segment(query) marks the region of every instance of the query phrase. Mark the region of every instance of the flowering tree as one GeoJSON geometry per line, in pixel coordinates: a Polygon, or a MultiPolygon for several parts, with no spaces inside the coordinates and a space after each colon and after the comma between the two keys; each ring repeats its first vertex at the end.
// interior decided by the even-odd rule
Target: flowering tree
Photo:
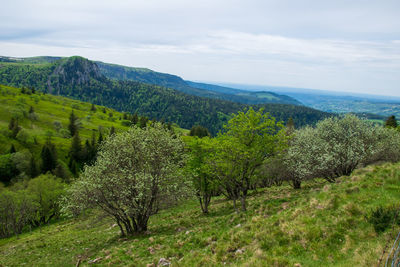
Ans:
{"type": "Polygon", "coordinates": [[[173,138],[170,133],[163,129],[162,124],[156,123],[151,127],[142,128],[134,127],[126,132],[114,135],[106,140],[100,149],[96,163],[92,166],[86,166],[80,178],[72,186],[69,191],[69,196],[66,202],[66,207],[73,211],[77,211],[87,207],[97,207],[113,218],[120,228],[122,235],[131,235],[137,232],[146,232],[149,218],[165,205],[170,205],[185,196],[190,191],[186,179],[181,175],[180,170],[184,162],[183,143],[179,138],[173,138]]]}
{"type": "Polygon", "coordinates": [[[330,182],[334,182],[336,178],[345,175],[350,175],[357,166],[381,160],[386,160],[395,161],[399,159],[400,147],[400,140],[399,135],[395,130],[389,129],[374,125],[353,115],[347,115],[342,118],[336,117],[326,119],[318,123],[315,128],[307,127],[296,131],[292,140],[286,156],[286,163],[287,167],[291,172],[293,184],[295,188],[299,188],[302,180],[318,177],[324,178],[330,182]]]}

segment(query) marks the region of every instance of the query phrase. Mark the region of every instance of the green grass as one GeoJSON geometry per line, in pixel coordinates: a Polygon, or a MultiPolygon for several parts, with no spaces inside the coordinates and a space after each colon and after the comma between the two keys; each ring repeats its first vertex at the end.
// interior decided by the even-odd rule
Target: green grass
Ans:
{"type": "Polygon", "coordinates": [[[104,218],[94,211],[78,219],[68,219],[12,238],[0,240],[0,265],[9,266],[74,266],[81,259],[81,266],[88,266],[90,260],[98,259],[97,263],[101,266],[145,266],[151,263],[157,264],[160,258],[168,258],[174,266],[372,266],[376,265],[387,241],[393,242],[395,231],[399,231],[398,226],[378,235],[365,217],[378,206],[400,205],[400,163],[372,166],[358,170],[351,177],[341,177],[334,185],[321,180],[305,183],[301,190],[295,190],[287,185],[260,190],[252,193],[248,200],[248,211],[240,214],[234,213],[231,202],[227,201],[220,197],[213,199],[209,215],[202,215],[197,201],[191,200],[151,217],[148,233],[128,238],[119,238],[119,230],[109,218],[104,218]]]}
{"type": "Polygon", "coordinates": [[[22,149],[28,149],[38,156],[41,147],[50,134],[56,146],[61,160],[66,157],[71,143],[71,138],[65,138],[63,131],[68,132],[69,117],[72,110],[79,119],[81,126],[79,130],[82,142],[91,138],[93,131],[98,136],[100,128],[104,136],[107,136],[112,126],[118,132],[124,131],[129,128],[123,125],[121,120],[123,114],[112,109],[101,106],[96,106],[96,111],[90,111],[91,104],[63,97],[38,93],[29,95],[21,93],[21,89],[0,85],[0,154],[8,153],[12,142],[18,151],[22,149]],[[19,125],[28,133],[28,140],[22,141],[11,137],[7,127],[12,117],[18,118],[19,125]],[[31,105],[34,109],[37,119],[30,118],[28,112],[31,105]],[[57,130],[54,125],[56,121],[60,122],[63,130],[57,130]],[[102,113],[104,108],[107,113],[102,113]],[[112,112],[112,118],[108,115],[112,112]],[[33,141],[36,139],[38,144],[33,141]]]}

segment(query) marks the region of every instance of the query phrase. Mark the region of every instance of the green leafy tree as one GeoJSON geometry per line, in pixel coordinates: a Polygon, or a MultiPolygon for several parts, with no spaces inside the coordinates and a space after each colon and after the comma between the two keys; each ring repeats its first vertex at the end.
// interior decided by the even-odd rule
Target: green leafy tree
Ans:
{"type": "Polygon", "coordinates": [[[196,136],[202,138],[202,137],[211,136],[207,128],[203,127],[204,126],[196,125],[198,126],[193,126],[190,131],[189,135],[192,136],[196,136]]]}
{"type": "Polygon", "coordinates": [[[33,215],[36,208],[32,201],[30,194],[28,194],[26,190],[11,190],[7,188],[1,190],[0,195],[0,237],[7,237],[20,234],[25,226],[29,223],[33,215]]]}
{"type": "Polygon", "coordinates": [[[60,179],[50,174],[42,174],[28,182],[27,193],[31,195],[32,202],[36,207],[34,216],[31,219],[31,223],[35,226],[39,226],[48,223],[51,219],[59,217],[60,211],[59,201],[61,197],[65,191],[65,186],[60,179]]]}
{"type": "Polygon", "coordinates": [[[276,152],[280,150],[284,139],[283,126],[267,113],[263,115],[263,110],[254,111],[251,107],[246,113],[240,112],[231,119],[225,127],[226,132],[217,137],[216,151],[214,157],[210,158],[209,163],[213,166],[215,173],[220,180],[221,187],[227,196],[233,200],[234,207],[237,212],[236,201],[240,199],[242,212],[246,210],[246,200],[248,191],[255,182],[255,171],[263,164],[264,160],[275,155],[276,152]]]}
{"type": "Polygon", "coordinates": [[[18,170],[15,165],[12,159],[12,155],[14,154],[6,154],[4,155],[0,155],[0,182],[7,184],[8,183],[12,180],[11,179],[18,175],[18,170]]]}
{"type": "Polygon", "coordinates": [[[69,196],[65,203],[68,210],[76,211],[86,207],[97,207],[113,218],[120,228],[122,235],[131,235],[137,232],[143,232],[147,230],[148,221],[151,215],[157,213],[160,208],[171,205],[183,197],[188,190],[187,181],[180,173],[182,168],[184,152],[184,146],[180,138],[174,138],[159,124],[155,124],[154,127],[147,127],[143,129],[136,127],[106,140],[101,147],[96,162],[93,166],[86,166],[79,179],[69,190],[69,196]]]}
{"type": "Polygon", "coordinates": [[[207,159],[212,155],[213,147],[213,142],[208,138],[201,138],[203,139],[197,137],[188,139],[188,145],[190,153],[190,156],[186,166],[187,174],[192,178],[192,182],[194,186],[196,195],[199,201],[202,212],[206,214],[208,213],[208,208],[212,197],[218,189],[218,184],[216,180],[207,163],[207,159]]]}

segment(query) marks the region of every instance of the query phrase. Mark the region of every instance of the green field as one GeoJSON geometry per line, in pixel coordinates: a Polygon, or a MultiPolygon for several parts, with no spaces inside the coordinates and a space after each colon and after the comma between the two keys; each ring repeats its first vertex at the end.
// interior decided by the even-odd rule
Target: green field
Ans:
{"type": "Polygon", "coordinates": [[[372,210],[380,206],[398,205],[400,198],[400,163],[369,167],[355,171],[351,177],[340,177],[336,183],[330,184],[322,180],[305,183],[301,190],[295,190],[287,185],[254,191],[249,198],[248,211],[237,214],[233,210],[231,202],[220,197],[213,199],[209,215],[202,215],[197,201],[193,200],[164,211],[150,218],[149,230],[146,234],[127,238],[120,238],[118,229],[110,219],[98,216],[95,211],[76,219],[67,219],[12,238],[0,240],[0,266],[75,266],[79,261],[81,266],[87,266],[94,261],[100,266],[156,266],[161,258],[165,258],[175,266],[370,266],[376,266],[385,245],[394,241],[394,235],[400,230],[398,225],[378,235],[367,219],[372,210]]]}
{"type": "Polygon", "coordinates": [[[70,99],[65,97],[49,95],[40,93],[32,94],[22,94],[21,89],[0,85],[0,137],[1,141],[0,148],[0,153],[4,155],[9,149],[12,142],[15,146],[17,150],[25,148],[34,149],[40,148],[35,143],[35,138],[38,144],[43,144],[49,136],[56,145],[61,154],[65,155],[70,145],[70,137],[66,138],[64,130],[66,130],[68,125],[68,120],[72,110],[79,119],[80,123],[80,135],[82,140],[90,139],[94,131],[97,135],[101,130],[106,136],[113,125],[117,132],[128,129],[128,127],[121,124],[122,113],[106,108],[100,106],[96,106],[96,111],[90,111],[92,104],[70,99]],[[24,141],[11,138],[7,135],[7,130],[8,124],[12,117],[16,118],[23,129],[27,132],[28,138],[24,141]],[[30,118],[28,112],[31,106],[32,106],[36,115],[34,119],[30,118]],[[57,130],[55,126],[55,122],[61,122],[61,128],[57,130]]]}

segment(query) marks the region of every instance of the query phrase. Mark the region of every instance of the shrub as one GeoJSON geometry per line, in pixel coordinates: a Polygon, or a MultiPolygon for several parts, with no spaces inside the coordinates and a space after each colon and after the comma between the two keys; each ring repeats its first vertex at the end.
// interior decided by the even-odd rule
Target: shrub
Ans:
{"type": "Polygon", "coordinates": [[[58,218],[60,214],[60,210],[59,201],[65,190],[65,186],[60,179],[50,174],[43,174],[33,179],[28,182],[27,193],[31,196],[32,202],[36,206],[35,212],[32,217],[31,221],[34,226],[42,225],[47,223],[54,218],[58,218]]]}
{"type": "Polygon", "coordinates": [[[335,117],[326,119],[318,123],[315,128],[309,127],[295,131],[294,137],[291,141],[285,160],[286,165],[291,172],[294,180],[301,182],[303,180],[318,177],[324,178],[330,182],[334,182],[336,178],[345,175],[350,175],[355,168],[362,164],[366,164],[380,160],[390,160],[395,161],[400,159],[400,136],[395,130],[387,129],[380,126],[375,126],[368,122],[353,115],[347,115],[342,118],[335,117]]]}
{"type": "Polygon", "coordinates": [[[371,212],[369,216],[367,218],[368,222],[372,224],[376,232],[379,233],[383,232],[394,223],[396,223],[400,226],[400,218],[398,212],[398,207],[392,206],[388,207],[384,207],[380,206],[379,207],[372,211],[371,212]]]}
{"type": "Polygon", "coordinates": [[[23,229],[28,223],[32,217],[35,209],[35,207],[29,194],[27,194],[25,190],[12,191],[7,189],[2,189],[0,196],[0,237],[8,237],[12,235],[16,235],[21,233],[23,229]]]}

